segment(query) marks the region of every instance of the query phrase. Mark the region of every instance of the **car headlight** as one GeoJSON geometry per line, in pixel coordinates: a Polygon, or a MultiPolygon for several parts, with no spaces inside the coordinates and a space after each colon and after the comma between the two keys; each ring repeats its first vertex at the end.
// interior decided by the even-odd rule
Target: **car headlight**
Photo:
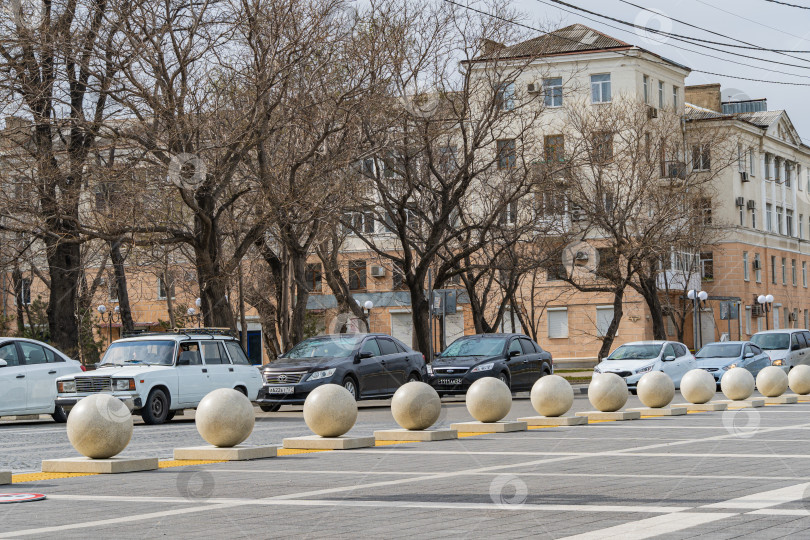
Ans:
{"type": "Polygon", "coordinates": [[[733,363],[723,367],[724,371],[725,369],[726,371],[731,369],[737,367],[737,364],[735,363],[733,363]]]}
{"type": "Polygon", "coordinates": [[[643,367],[637,370],[636,371],[637,375],[639,373],[645,373],[649,372],[653,369],[654,365],[655,364],[651,364],[651,365],[643,367]]]}
{"type": "Polygon", "coordinates": [[[68,380],[66,381],[57,381],[57,391],[61,393],[76,393],[76,384],[75,380],[68,380]]]}
{"type": "Polygon", "coordinates": [[[135,391],[135,383],[134,379],[113,379],[113,389],[117,391],[135,391]]]}
{"type": "Polygon", "coordinates": [[[494,362],[490,362],[488,363],[482,364],[475,367],[470,371],[472,372],[481,372],[490,371],[492,370],[494,366],[494,362]]]}
{"type": "Polygon", "coordinates": [[[427,374],[432,375],[433,375],[433,369],[431,365],[432,364],[426,364],[426,366],[427,374]]]}
{"type": "Polygon", "coordinates": [[[784,359],[776,359],[772,361],[771,365],[776,366],[784,366],[784,359]]]}
{"type": "Polygon", "coordinates": [[[602,372],[598,367],[594,367],[594,373],[602,373],[602,372]]]}
{"type": "Polygon", "coordinates": [[[337,368],[330,368],[332,369],[323,370],[315,372],[310,375],[307,380],[311,381],[315,380],[324,379],[332,376],[335,372],[337,368]]]}

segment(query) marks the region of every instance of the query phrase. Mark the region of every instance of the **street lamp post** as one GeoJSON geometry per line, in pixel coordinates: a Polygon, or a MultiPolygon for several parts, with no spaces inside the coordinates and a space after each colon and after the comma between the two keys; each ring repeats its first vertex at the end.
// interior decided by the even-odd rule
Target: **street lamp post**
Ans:
{"type": "Polygon", "coordinates": [[[687,298],[693,301],[694,320],[693,331],[696,351],[700,349],[703,345],[702,328],[700,321],[699,314],[700,302],[706,301],[708,297],[708,293],[704,291],[689,290],[687,294],[687,298]]]}
{"type": "Polygon", "coordinates": [[[108,338],[110,345],[112,342],[112,326],[113,322],[120,322],[121,319],[119,310],[119,306],[115,306],[114,310],[109,313],[105,305],[102,304],[97,307],[97,311],[99,312],[102,323],[107,323],[108,327],[108,338]]]}
{"type": "Polygon", "coordinates": [[[363,305],[364,315],[365,313],[366,318],[367,332],[370,333],[370,312],[374,305],[371,300],[367,300],[363,305]]]}
{"type": "Polygon", "coordinates": [[[201,326],[202,313],[200,309],[201,305],[201,298],[197,298],[195,301],[195,305],[197,306],[197,310],[193,307],[189,307],[187,310],[187,316],[192,322],[196,321],[199,329],[201,326]]]}
{"type": "Polygon", "coordinates": [[[770,294],[766,295],[758,295],[757,302],[762,305],[765,312],[766,324],[766,330],[770,329],[769,328],[768,313],[772,308],[772,306],[774,299],[773,295],[770,294]]]}

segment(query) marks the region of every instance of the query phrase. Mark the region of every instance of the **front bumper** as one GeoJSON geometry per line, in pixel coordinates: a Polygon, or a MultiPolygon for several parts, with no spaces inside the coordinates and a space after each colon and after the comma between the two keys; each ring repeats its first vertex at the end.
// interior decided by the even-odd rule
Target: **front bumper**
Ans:
{"type": "MultiPolygon", "coordinates": [[[[93,393],[86,393],[84,394],[69,394],[58,395],[55,401],[55,405],[60,406],[68,412],[69,412],[82,398],[97,394],[93,393]]],[[[129,409],[131,411],[142,408],[142,401],[140,397],[129,394],[110,394],[114,397],[122,401],[129,409]]]]}
{"type": "Polygon", "coordinates": [[[260,405],[274,405],[278,404],[287,405],[298,405],[303,404],[310,392],[319,386],[329,383],[336,384],[341,384],[335,381],[334,376],[329,378],[312,381],[305,381],[295,384],[264,384],[258,393],[256,403],[260,405]],[[292,393],[270,393],[268,389],[277,387],[288,388],[292,388],[292,393]]]}
{"type": "Polygon", "coordinates": [[[472,383],[482,378],[495,376],[494,371],[478,372],[468,372],[464,373],[456,374],[436,374],[429,376],[428,383],[438,392],[445,395],[462,394],[466,393],[472,383]]]}

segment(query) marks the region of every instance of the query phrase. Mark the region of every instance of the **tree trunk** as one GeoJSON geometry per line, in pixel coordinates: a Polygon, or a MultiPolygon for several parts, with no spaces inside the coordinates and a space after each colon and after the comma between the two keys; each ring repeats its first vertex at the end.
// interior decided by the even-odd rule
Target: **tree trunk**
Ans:
{"type": "Polygon", "coordinates": [[[426,299],[421,285],[421,281],[413,280],[408,283],[410,292],[412,312],[413,332],[413,336],[412,345],[414,349],[424,354],[427,359],[430,354],[431,348],[430,340],[431,338],[429,323],[429,305],[426,299]]]}
{"type": "Polygon", "coordinates": [[[663,316],[663,311],[658,293],[656,276],[653,274],[649,276],[640,276],[638,285],[634,287],[643,297],[650,312],[650,316],[653,328],[653,339],[658,340],[667,340],[666,331],[663,316]]]}
{"type": "Polygon", "coordinates": [[[78,351],[78,341],[79,331],[76,313],[78,302],[78,285],[81,273],[81,254],[79,242],[57,242],[51,244],[47,252],[47,257],[49,268],[49,274],[51,285],[47,310],[50,338],[52,343],[69,357],[75,357],[78,351]]]}
{"type": "Polygon", "coordinates": [[[238,288],[239,314],[241,330],[240,340],[243,350],[247,351],[247,326],[244,293],[242,268],[241,263],[238,267],[238,288]]]}
{"type": "Polygon", "coordinates": [[[609,353],[616,335],[623,313],[623,300],[624,288],[614,290],[614,297],[613,304],[614,316],[603,339],[602,345],[598,354],[598,362],[601,362],[603,358],[607,357],[609,353]]]}
{"type": "MultiPolygon", "coordinates": [[[[121,252],[120,240],[110,242],[110,255],[114,273],[115,284],[119,306],[119,313],[121,320],[122,328],[122,332],[134,332],[134,326],[128,294],[127,280],[124,265],[124,258],[121,252]]],[[[164,280],[164,284],[166,284],[167,296],[171,296],[171,288],[168,282],[164,280]]]]}
{"type": "Polygon", "coordinates": [[[305,339],[304,330],[309,292],[306,282],[306,254],[296,253],[289,258],[291,283],[289,285],[290,289],[295,291],[295,295],[291,299],[292,303],[290,313],[289,336],[289,346],[291,347],[305,339]]]}
{"type": "Polygon", "coordinates": [[[211,253],[203,252],[195,247],[196,265],[200,290],[201,308],[205,327],[227,328],[235,331],[235,322],[231,307],[227,298],[227,280],[219,273],[219,265],[212,261],[211,253]]]}
{"type": "Polygon", "coordinates": [[[17,336],[25,336],[25,316],[23,300],[23,278],[22,273],[19,268],[15,268],[12,272],[12,285],[15,301],[16,312],[17,336]]]}

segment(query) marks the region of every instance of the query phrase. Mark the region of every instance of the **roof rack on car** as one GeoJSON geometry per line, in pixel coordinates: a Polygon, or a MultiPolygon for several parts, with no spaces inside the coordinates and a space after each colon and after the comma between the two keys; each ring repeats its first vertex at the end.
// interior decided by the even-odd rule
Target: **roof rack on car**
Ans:
{"type": "Polygon", "coordinates": [[[151,331],[140,331],[134,330],[136,331],[126,331],[122,332],[121,337],[124,338],[136,337],[149,336],[161,336],[165,335],[165,332],[151,331]]]}
{"type": "Polygon", "coordinates": [[[179,333],[187,335],[198,335],[202,334],[209,335],[221,335],[225,336],[234,337],[232,333],[230,328],[175,328],[174,331],[175,333],[179,333]]]}

